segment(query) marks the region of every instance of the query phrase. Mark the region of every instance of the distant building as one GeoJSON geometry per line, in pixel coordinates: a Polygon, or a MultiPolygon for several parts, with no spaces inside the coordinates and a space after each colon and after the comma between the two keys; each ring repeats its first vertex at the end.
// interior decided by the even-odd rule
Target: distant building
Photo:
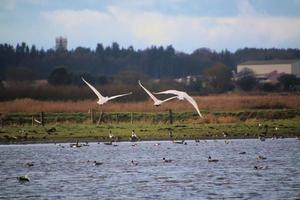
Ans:
{"type": "Polygon", "coordinates": [[[55,42],[56,40],[56,50],[67,50],[67,38],[61,37],[56,37],[55,42]]]}
{"type": "Polygon", "coordinates": [[[249,61],[242,63],[237,66],[237,71],[238,73],[245,68],[247,68],[253,70],[257,77],[264,77],[269,75],[280,74],[293,74],[298,78],[300,78],[300,60],[267,60],[265,61],[249,61]]]}
{"type": "Polygon", "coordinates": [[[268,83],[275,84],[279,82],[278,79],[278,78],[284,74],[287,74],[283,72],[281,73],[276,72],[278,71],[274,71],[272,72],[271,72],[267,74],[261,75],[256,77],[260,83],[268,83]]]}
{"type": "Polygon", "coordinates": [[[190,85],[190,84],[202,79],[203,77],[200,75],[190,75],[188,76],[174,79],[174,81],[178,83],[182,83],[186,85],[190,85]]]}

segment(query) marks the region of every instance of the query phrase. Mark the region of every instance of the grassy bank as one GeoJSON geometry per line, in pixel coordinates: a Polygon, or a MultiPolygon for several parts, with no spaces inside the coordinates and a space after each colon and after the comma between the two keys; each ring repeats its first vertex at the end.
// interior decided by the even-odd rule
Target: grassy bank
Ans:
{"type": "Polygon", "coordinates": [[[66,141],[70,141],[78,139],[85,140],[107,140],[108,133],[110,129],[120,140],[128,140],[133,128],[143,140],[150,140],[169,139],[169,132],[172,131],[174,135],[173,139],[223,138],[223,132],[226,132],[230,138],[259,137],[258,135],[266,133],[268,138],[274,135],[288,137],[295,136],[299,136],[300,130],[300,96],[293,94],[266,94],[262,95],[224,94],[223,95],[201,96],[195,97],[201,111],[205,119],[200,119],[192,106],[185,101],[180,101],[176,100],[168,102],[159,107],[155,107],[151,101],[137,102],[110,102],[103,107],[99,107],[94,100],[68,101],[38,101],[30,99],[21,99],[13,101],[4,102],[0,102],[0,142],[39,141],[44,142],[57,140],[66,141]],[[41,126],[34,121],[41,121],[40,114],[43,110],[45,126],[41,126]],[[91,121],[91,114],[90,109],[94,109],[93,124],[91,121]],[[172,125],[170,122],[169,110],[172,109],[172,125]],[[262,127],[257,125],[262,123],[262,127]]]}
{"type": "Polygon", "coordinates": [[[41,142],[62,141],[75,141],[76,139],[85,140],[103,141],[108,140],[108,134],[110,130],[120,140],[128,140],[132,130],[135,130],[139,137],[143,140],[163,140],[170,139],[169,132],[172,131],[173,135],[173,139],[204,139],[223,138],[223,133],[227,133],[229,138],[253,138],[265,133],[267,137],[279,136],[290,137],[300,136],[300,109],[281,109],[267,110],[249,110],[204,112],[205,119],[201,119],[193,112],[179,112],[173,113],[173,124],[169,124],[169,119],[168,112],[150,113],[135,113],[125,112],[121,113],[109,112],[103,114],[101,121],[97,122],[101,113],[98,113],[95,117],[95,122],[93,125],[90,120],[90,113],[45,113],[45,126],[38,125],[37,123],[32,124],[32,116],[38,119],[38,113],[10,113],[2,114],[2,127],[0,133],[0,141],[6,143],[28,141],[32,142],[37,141],[41,142]]]}
{"type": "MultiPolygon", "coordinates": [[[[196,112],[175,112],[172,109],[172,121],[175,123],[235,123],[252,119],[262,120],[283,119],[288,119],[300,116],[300,109],[253,109],[249,110],[224,111],[209,111],[205,110],[201,112],[204,116],[204,119],[200,119],[196,112]]],[[[159,112],[104,112],[94,111],[93,117],[94,123],[108,123],[112,124],[119,123],[150,123],[154,124],[161,123],[169,123],[170,117],[169,111],[159,112]]],[[[86,124],[91,123],[91,112],[74,112],[70,113],[60,112],[44,112],[45,123],[84,123],[86,124]]],[[[40,120],[40,113],[34,112],[31,113],[23,112],[17,113],[2,113],[1,117],[3,125],[13,125],[32,124],[32,118],[40,120]]]]}

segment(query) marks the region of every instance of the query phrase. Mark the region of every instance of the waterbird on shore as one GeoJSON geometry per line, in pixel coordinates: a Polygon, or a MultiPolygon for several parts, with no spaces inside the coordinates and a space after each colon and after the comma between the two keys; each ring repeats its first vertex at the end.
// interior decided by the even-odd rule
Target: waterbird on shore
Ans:
{"type": "Polygon", "coordinates": [[[78,148],[82,146],[80,144],[76,145],[78,144],[70,144],[70,147],[73,148],[78,148]]]}
{"type": "Polygon", "coordinates": [[[173,139],[173,143],[178,144],[184,144],[184,140],[178,140],[180,141],[174,140],[173,139]]]}
{"type": "Polygon", "coordinates": [[[172,138],[173,138],[173,134],[172,131],[169,131],[169,137],[172,138]]]}
{"type": "Polygon", "coordinates": [[[86,140],[86,142],[81,145],[85,146],[89,146],[88,142],[86,140]]]}
{"type": "Polygon", "coordinates": [[[278,138],[277,134],[273,134],[272,139],[273,140],[278,139],[278,138]]]}
{"type": "Polygon", "coordinates": [[[139,138],[133,129],[130,137],[131,138],[129,138],[131,142],[135,142],[139,140],[139,138]]]}
{"type": "Polygon", "coordinates": [[[70,147],[73,148],[79,148],[83,146],[84,145],[80,144],[78,140],[77,140],[75,144],[74,143],[70,144],[70,147]]]}
{"type": "Polygon", "coordinates": [[[202,114],[201,114],[197,104],[195,100],[185,92],[176,90],[165,90],[167,91],[158,92],[153,94],[172,94],[177,95],[176,97],[180,100],[186,100],[194,107],[201,118],[203,118],[202,114]]]}
{"type": "Polygon", "coordinates": [[[154,105],[155,106],[159,106],[163,103],[173,99],[177,98],[177,96],[175,96],[162,100],[157,99],[154,95],[141,84],[140,80],[139,79],[138,83],[142,88],[150,97],[154,102],[153,106],[154,105]]]}
{"type": "Polygon", "coordinates": [[[103,144],[108,145],[112,145],[112,141],[108,141],[110,142],[103,142],[103,144]]]}
{"type": "Polygon", "coordinates": [[[43,123],[42,122],[38,120],[35,118],[34,117],[34,121],[39,124],[43,123]]]}
{"type": "Polygon", "coordinates": [[[54,145],[59,146],[62,144],[56,143],[56,141],[54,141],[54,145]]]}
{"type": "Polygon", "coordinates": [[[222,132],[223,136],[224,137],[228,137],[228,133],[224,132],[222,132]]]}
{"type": "Polygon", "coordinates": [[[96,102],[100,105],[102,105],[113,99],[118,98],[124,96],[130,95],[133,93],[131,92],[127,93],[113,96],[109,97],[108,96],[106,97],[102,96],[98,90],[90,84],[83,78],[82,79],[92,90],[97,96],[99,100],[96,102]]]}
{"type": "Polygon", "coordinates": [[[265,137],[261,136],[259,136],[259,140],[261,141],[265,141],[266,140],[265,137]]]}
{"type": "Polygon", "coordinates": [[[212,159],[210,155],[208,158],[208,162],[217,162],[220,161],[216,159],[212,159]]]}
{"type": "Polygon", "coordinates": [[[109,138],[111,139],[115,139],[115,137],[112,133],[110,129],[109,134],[109,138]]]}
{"type": "Polygon", "coordinates": [[[28,175],[23,175],[25,176],[20,176],[16,178],[21,182],[30,182],[30,177],[29,179],[28,175]]]}
{"type": "Polygon", "coordinates": [[[56,128],[54,127],[51,128],[46,130],[47,134],[51,135],[52,133],[56,132],[56,128]]]}

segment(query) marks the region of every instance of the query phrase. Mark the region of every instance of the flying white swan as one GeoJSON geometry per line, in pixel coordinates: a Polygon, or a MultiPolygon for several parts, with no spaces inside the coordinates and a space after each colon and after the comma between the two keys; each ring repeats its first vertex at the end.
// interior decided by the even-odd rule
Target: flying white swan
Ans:
{"type": "Polygon", "coordinates": [[[193,105],[193,106],[196,110],[200,117],[203,118],[202,114],[200,112],[197,104],[195,100],[185,92],[176,90],[165,90],[167,91],[158,92],[153,94],[172,94],[177,95],[176,97],[180,100],[184,100],[184,99],[188,101],[189,103],[193,105]]]}
{"type": "Polygon", "coordinates": [[[94,87],[82,78],[82,79],[93,91],[97,96],[100,99],[96,102],[100,105],[104,105],[102,104],[106,103],[111,100],[116,98],[132,94],[132,92],[124,94],[112,96],[110,97],[105,97],[100,94],[95,88],[96,87],[94,87]]]}
{"type": "Polygon", "coordinates": [[[163,103],[170,100],[177,98],[177,96],[175,96],[168,98],[164,100],[160,100],[158,99],[149,91],[141,84],[140,79],[138,82],[139,84],[151,98],[154,102],[155,107],[156,106],[159,106],[163,103]]]}

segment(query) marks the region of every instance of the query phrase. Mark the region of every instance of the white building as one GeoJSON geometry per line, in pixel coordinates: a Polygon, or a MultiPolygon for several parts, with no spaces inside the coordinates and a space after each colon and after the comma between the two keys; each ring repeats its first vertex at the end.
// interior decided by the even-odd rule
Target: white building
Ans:
{"type": "Polygon", "coordinates": [[[56,50],[67,50],[67,38],[61,37],[56,37],[55,42],[56,40],[56,50]]]}
{"type": "Polygon", "coordinates": [[[237,66],[237,72],[239,73],[242,69],[247,68],[248,68],[254,71],[254,73],[258,76],[262,76],[267,75],[273,72],[275,72],[279,74],[292,74],[296,75],[297,78],[300,78],[300,60],[268,60],[264,61],[249,61],[242,63],[237,66]]]}

